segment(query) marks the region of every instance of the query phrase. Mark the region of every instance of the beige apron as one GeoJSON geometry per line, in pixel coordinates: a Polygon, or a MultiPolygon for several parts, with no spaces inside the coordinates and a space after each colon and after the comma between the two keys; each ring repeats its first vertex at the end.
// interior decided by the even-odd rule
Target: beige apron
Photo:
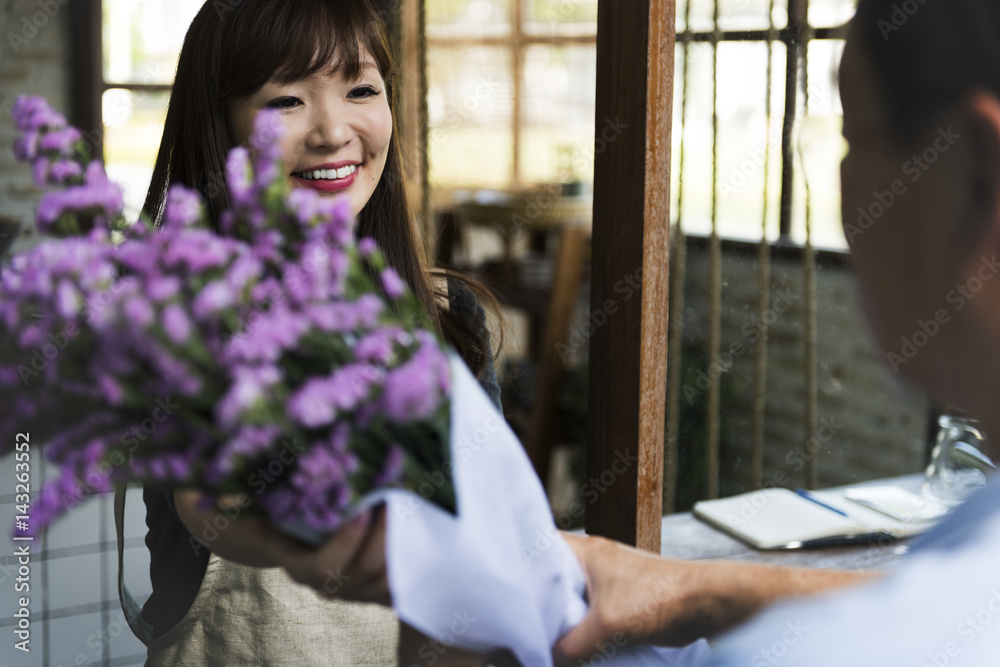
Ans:
{"type": "Polygon", "coordinates": [[[146,667],[310,667],[395,666],[398,637],[398,621],[394,612],[385,606],[324,599],[310,588],[298,584],[281,568],[254,568],[229,561],[212,554],[200,589],[189,611],[176,626],[148,644],[146,667]]]}

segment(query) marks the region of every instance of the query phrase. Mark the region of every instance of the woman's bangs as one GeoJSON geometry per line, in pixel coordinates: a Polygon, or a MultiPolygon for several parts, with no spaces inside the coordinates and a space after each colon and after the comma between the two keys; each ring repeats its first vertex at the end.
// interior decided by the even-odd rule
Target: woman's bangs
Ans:
{"type": "Polygon", "coordinates": [[[322,72],[342,75],[349,79],[358,78],[362,71],[361,62],[363,49],[369,50],[384,77],[388,61],[384,35],[370,27],[381,19],[366,3],[357,1],[303,0],[288,2],[272,0],[264,3],[246,3],[256,5],[252,10],[248,6],[232,35],[231,65],[233,69],[230,83],[236,96],[252,93],[270,80],[285,84],[322,72]]]}
{"type": "Polygon", "coordinates": [[[277,55],[275,62],[280,63],[273,75],[280,83],[287,83],[325,71],[328,75],[340,74],[349,79],[357,78],[361,72],[361,44],[371,49],[361,28],[362,18],[353,3],[337,3],[319,0],[313,1],[285,3],[288,10],[282,18],[288,22],[281,32],[286,38],[283,44],[274,44],[272,53],[277,55]]]}

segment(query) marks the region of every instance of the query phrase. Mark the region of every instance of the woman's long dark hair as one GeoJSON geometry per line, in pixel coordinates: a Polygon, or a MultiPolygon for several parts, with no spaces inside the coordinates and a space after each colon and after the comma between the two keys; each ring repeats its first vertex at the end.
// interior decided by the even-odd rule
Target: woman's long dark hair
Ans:
{"type": "MultiPolygon", "coordinates": [[[[153,175],[143,210],[154,222],[162,219],[166,191],[171,183],[181,183],[202,192],[214,225],[229,204],[225,178],[226,157],[232,146],[227,110],[231,102],[255,92],[273,78],[288,83],[334,67],[347,78],[359,76],[362,47],[374,58],[385,84],[393,120],[393,130],[383,175],[358,219],[358,237],[371,236],[379,243],[388,260],[413,290],[435,324],[475,373],[481,374],[492,360],[489,350],[489,331],[468,314],[439,307],[425,257],[407,201],[396,121],[398,75],[381,17],[368,0],[242,0],[234,4],[207,0],[193,21],[184,40],[153,175]]],[[[457,275],[489,309],[496,313],[496,302],[483,287],[457,275]]]]}

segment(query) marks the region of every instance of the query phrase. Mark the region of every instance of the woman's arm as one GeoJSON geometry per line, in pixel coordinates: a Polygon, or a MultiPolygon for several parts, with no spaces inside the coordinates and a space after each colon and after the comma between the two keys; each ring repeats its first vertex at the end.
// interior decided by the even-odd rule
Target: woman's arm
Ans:
{"type": "Polygon", "coordinates": [[[599,644],[618,634],[631,640],[659,645],[682,646],[703,637],[714,637],[744,622],[763,608],[779,601],[858,583],[879,576],[870,573],[779,567],[732,561],[687,561],[666,559],[601,537],[586,537],[563,533],[580,561],[586,576],[590,610],[582,622],[559,641],[554,652],[560,660],[585,658],[593,654],[599,644]]]}
{"type": "Polygon", "coordinates": [[[362,602],[376,602],[387,605],[392,604],[385,569],[385,513],[382,507],[363,514],[342,527],[335,535],[318,548],[309,547],[278,531],[264,519],[241,515],[245,510],[233,499],[221,498],[225,510],[221,513],[213,509],[199,509],[202,492],[190,489],[178,489],[173,492],[177,514],[194,539],[222,558],[254,567],[284,567],[292,578],[326,596],[362,602]]]}

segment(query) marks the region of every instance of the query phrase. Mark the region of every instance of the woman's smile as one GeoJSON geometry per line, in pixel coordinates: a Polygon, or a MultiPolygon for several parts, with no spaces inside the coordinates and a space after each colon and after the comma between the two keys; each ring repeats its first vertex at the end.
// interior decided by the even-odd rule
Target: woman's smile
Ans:
{"type": "Polygon", "coordinates": [[[290,173],[292,187],[307,188],[322,192],[340,192],[347,189],[355,182],[357,173],[364,165],[359,162],[339,162],[318,165],[299,171],[290,173]]]}

